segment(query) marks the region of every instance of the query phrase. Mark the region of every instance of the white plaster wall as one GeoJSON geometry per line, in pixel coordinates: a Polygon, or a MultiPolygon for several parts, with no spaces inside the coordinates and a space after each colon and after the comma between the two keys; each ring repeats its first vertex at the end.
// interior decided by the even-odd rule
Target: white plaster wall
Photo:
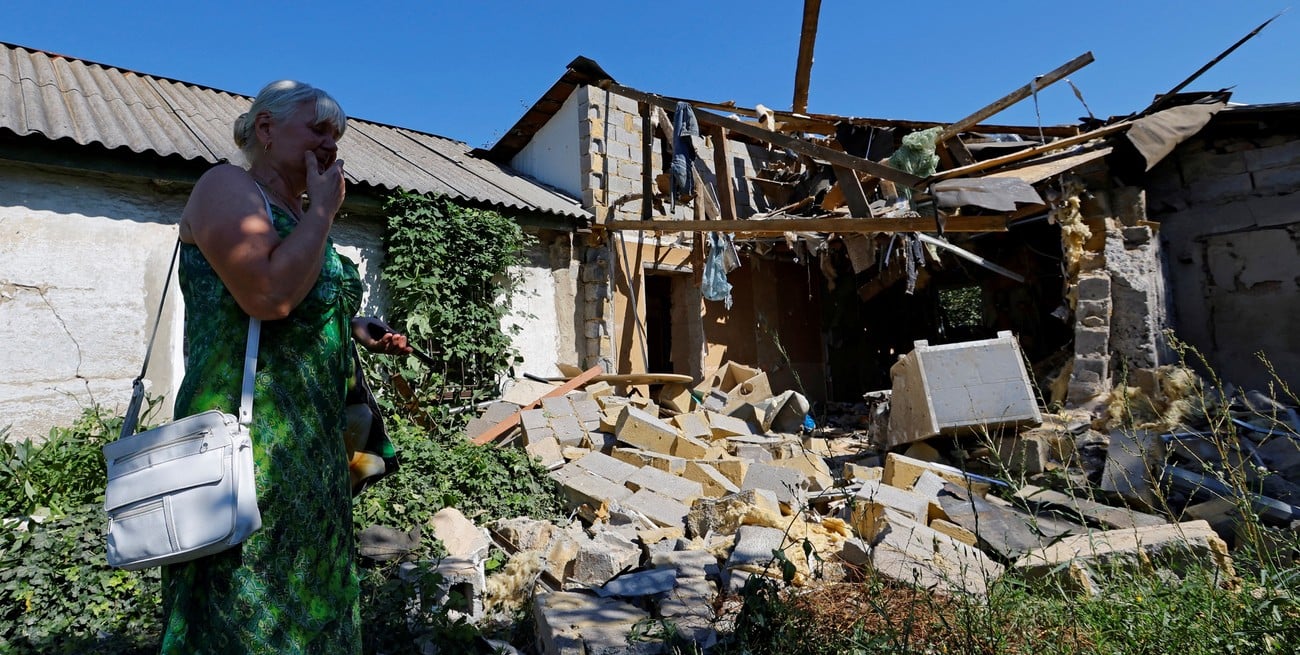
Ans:
{"type": "MultiPolygon", "coordinates": [[[[167,188],[141,181],[0,162],[0,344],[0,428],[10,426],[9,439],[44,439],[51,427],[71,424],[85,408],[96,404],[119,411],[124,410],[131,394],[131,382],[139,372],[176,237],[175,226],[187,199],[188,187],[167,188]]],[[[183,304],[174,278],[146,380],[151,393],[165,397],[158,420],[168,418],[173,395],[183,374],[183,304]]],[[[378,272],[383,257],[379,223],[344,217],[335,224],[334,237],[338,249],[358,263],[368,291],[363,303],[363,313],[382,314],[384,294],[378,272]]]]}
{"type": "Polygon", "coordinates": [[[558,346],[560,342],[559,318],[556,308],[556,298],[559,290],[555,276],[549,267],[532,265],[517,270],[523,280],[511,299],[512,312],[501,322],[508,331],[514,325],[522,328],[519,333],[512,336],[512,344],[524,361],[516,367],[516,373],[520,375],[525,372],[545,376],[559,375],[556,364],[559,359],[558,346]]]}
{"type": "MultiPolygon", "coordinates": [[[[0,164],[0,343],[6,344],[0,353],[0,426],[11,425],[10,438],[45,438],[52,426],[69,424],[93,403],[123,410],[129,399],[131,381],[138,373],[175,237],[174,221],[183,207],[184,195],[166,192],[149,184],[79,176],[20,165],[0,164]]],[[[168,394],[179,378],[168,352],[179,348],[180,296],[172,286],[150,376],[151,388],[168,394]]]]}
{"type": "Polygon", "coordinates": [[[579,135],[579,102],[577,93],[571,93],[559,110],[534,136],[526,147],[512,159],[511,166],[526,175],[576,197],[582,197],[582,178],[579,135]]]}

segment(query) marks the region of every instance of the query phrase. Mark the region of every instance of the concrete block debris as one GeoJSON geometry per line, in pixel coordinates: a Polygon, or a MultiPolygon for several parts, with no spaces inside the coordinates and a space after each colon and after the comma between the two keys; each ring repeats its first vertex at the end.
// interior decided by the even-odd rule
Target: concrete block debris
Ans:
{"type": "MultiPolygon", "coordinates": [[[[520,416],[524,437],[517,445],[543,460],[578,517],[566,526],[517,518],[492,524],[494,540],[540,555],[549,592],[537,596],[542,652],[640,652],[651,646],[626,642],[632,624],[652,616],[673,623],[678,635],[702,647],[717,641],[719,590],[737,592],[752,575],[781,579],[784,569],[794,565],[793,585],[804,586],[866,570],[901,583],[945,593],[983,596],[1004,574],[1098,594],[1116,574],[1177,574],[1192,567],[1216,568],[1225,580],[1233,578],[1232,545],[1243,539],[1243,501],[1271,534],[1288,535],[1300,511],[1300,440],[1275,429],[1296,414],[1291,408],[1251,395],[1231,407],[1235,434],[1215,434],[1204,422],[1181,432],[1115,428],[1098,407],[1048,415],[1040,408],[961,425],[989,431],[942,429],[919,439],[915,431],[890,434],[889,412],[915,411],[902,387],[880,395],[892,401],[843,404],[803,433],[809,405],[803,395],[769,390],[764,372],[733,362],[720,376],[684,396],[681,388],[659,395],[659,404],[598,386],[599,394],[550,398],[520,416]],[[1231,487],[1233,470],[1251,485],[1245,494],[1231,487]]],[[[962,384],[1002,380],[1001,391],[1020,390],[1022,365],[987,348],[1013,350],[1003,334],[963,368],[947,363],[926,369],[929,384],[955,398],[962,384]]],[[[471,560],[485,551],[472,523],[446,510],[433,533],[471,560]],[[443,537],[455,526],[465,527],[465,539],[443,537]]],[[[1177,376],[1140,370],[1135,376],[1145,390],[1177,376]]]]}

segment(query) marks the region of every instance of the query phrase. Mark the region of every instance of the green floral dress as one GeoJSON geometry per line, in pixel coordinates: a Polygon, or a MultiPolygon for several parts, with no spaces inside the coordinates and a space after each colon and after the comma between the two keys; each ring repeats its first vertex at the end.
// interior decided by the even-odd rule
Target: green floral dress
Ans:
{"type": "MultiPolygon", "coordinates": [[[[239,547],[188,563],[163,568],[164,632],[161,651],[166,654],[228,654],[360,653],[359,584],[354,568],[350,489],[344,442],[344,398],[353,367],[349,322],[359,308],[362,290],[356,264],[338,254],[329,244],[318,281],[306,298],[286,319],[262,322],[252,430],[258,494],[263,526],[239,547]]],[[[175,416],[182,417],[215,408],[237,414],[248,319],[195,245],[182,244],[179,279],[186,304],[186,374],[175,402],[175,416]]],[[[273,224],[283,239],[293,230],[294,221],[278,206],[272,210],[273,224]]]]}

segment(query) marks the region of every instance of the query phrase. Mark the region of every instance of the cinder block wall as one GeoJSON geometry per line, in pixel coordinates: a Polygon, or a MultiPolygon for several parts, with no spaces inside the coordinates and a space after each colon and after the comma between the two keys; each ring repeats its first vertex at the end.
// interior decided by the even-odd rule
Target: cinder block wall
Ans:
{"type": "Polygon", "coordinates": [[[1300,192],[1300,113],[1300,109],[1289,107],[1232,108],[1221,112],[1200,135],[1179,146],[1172,155],[1150,172],[1146,185],[1148,214],[1158,222],[1176,334],[1204,354],[1220,377],[1240,386],[1265,390],[1273,377],[1255,354],[1262,351],[1277,372],[1294,388],[1300,388],[1300,333],[1293,324],[1300,311],[1300,192]]]}
{"type": "MultiPolygon", "coordinates": [[[[621,198],[643,192],[642,120],[636,101],[589,86],[579,88],[580,116],[579,133],[584,174],[581,192],[584,206],[603,209],[621,198]]],[[[730,185],[736,197],[737,213],[743,218],[769,207],[748,178],[755,176],[765,157],[765,148],[727,141],[727,154],[733,170],[730,185]]],[[[696,151],[708,169],[703,178],[708,185],[714,185],[713,139],[703,139],[696,151]]],[[[617,220],[636,220],[641,218],[641,203],[639,199],[618,205],[609,216],[617,220]]],[[[665,172],[662,141],[656,137],[649,162],[654,177],[665,172]]],[[[679,206],[671,213],[675,218],[688,219],[694,215],[690,207],[679,206]]],[[[672,134],[672,112],[666,112],[669,123],[663,131],[672,134]]]]}
{"type": "MultiPolygon", "coordinates": [[[[626,198],[643,192],[642,120],[636,101],[590,86],[578,88],[578,128],[582,186],[579,190],[584,206],[606,220],[638,220],[642,218],[642,200],[626,198]]],[[[616,357],[612,335],[616,328],[611,311],[611,274],[618,263],[618,254],[611,249],[611,240],[589,247],[583,258],[581,277],[583,308],[583,361],[585,366],[601,365],[607,370],[614,370],[616,357]]],[[[765,159],[766,149],[728,141],[727,154],[732,166],[732,176],[728,182],[735,197],[738,216],[745,217],[770,208],[749,178],[757,175],[758,163],[765,159]]],[[[662,245],[689,248],[696,236],[693,232],[666,233],[661,236],[625,232],[623,237],[631,243],[654,241],[662,245]]],[[[707,169],[702,176],[706,186],[715,185],[712,139],[702,139],[697,150],[707,169]]],[[[657,177],[665,172],[662,139],[655,138],[649,160],[652,176],[657,177]]],[[[694,206],[679,204],[675,208],[655,207],[656,217],[670,212],[674,219],[687,220],[694,217],[694,206]]],[[[634,284],[640,285],[639,272],[633,272],[634,284]]],[[[665,126],[665,132],[672,133],[671,124],[665,126]]]]}

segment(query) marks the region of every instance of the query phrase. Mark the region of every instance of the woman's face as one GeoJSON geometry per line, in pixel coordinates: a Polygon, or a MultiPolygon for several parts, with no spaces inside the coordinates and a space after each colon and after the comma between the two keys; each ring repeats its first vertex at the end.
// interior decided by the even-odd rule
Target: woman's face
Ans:
{"type": "Polygon", "coordinates": [[[337,147],[336,140],[339,135],[338,128],[328,121],[318,122],[316,118],[316,104],[314,100],[302,102],[285,120],[272,122],[271,127],[271,153],[292,170],[300,170],[304,161],[303,152],[312,152],[317,160],[318,170],[323,170],[334,163],[337,156],[337,147]]]}

